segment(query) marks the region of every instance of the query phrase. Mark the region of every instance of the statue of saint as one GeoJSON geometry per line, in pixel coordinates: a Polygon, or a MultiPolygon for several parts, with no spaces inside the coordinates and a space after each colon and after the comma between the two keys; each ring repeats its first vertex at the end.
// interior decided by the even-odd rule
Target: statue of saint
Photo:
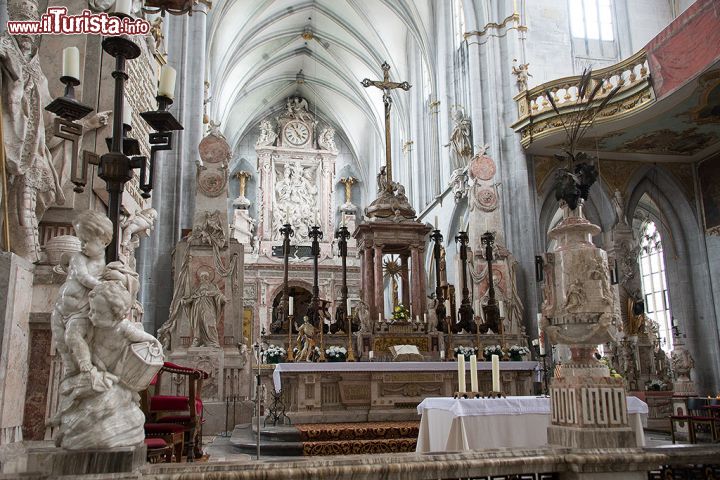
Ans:
{"type": "Polygon", "coordinates": [[[298,335],[296,341],[296,347],[298,351],[294,361],[298,362],[304,360],[311,363],[313,357],[315,344],[315,328],[309,321],[309,316],[303,316],[303,324],[298,327],[298,335]]]}
{"type": "MultiPolygon", "coordinates": [[[[39,36],[11,35],[6,31],[0,35],[0,56],[3,136],[5,144],[9,192],[8,203],[10,214],[11,247],[15,253],[33,262],[40,260],[38,225],[39,219],[51,205],[65,203],[59,176],[52,161],[52,155],[46,141],[46,122],[50,121],[50,114],[43,109],[51,101],[46,78],[42,71],[37,53],[39,36]]],[[[37,5],[25,4],[9,8],[10,20],[37,20],[37,5]]]]}
{"type": "Polygon", "coordinates": [[[191,347],[211,347],[220,348],[216,323],[222,312],[226,299],[215,284],[210,281],[210,277],[208,272],[204,271],[199,274],[200,285],[191,294],[183,298],[183,302],[188,310],[188,317],[190,322],[191,332],[191,347]]]}

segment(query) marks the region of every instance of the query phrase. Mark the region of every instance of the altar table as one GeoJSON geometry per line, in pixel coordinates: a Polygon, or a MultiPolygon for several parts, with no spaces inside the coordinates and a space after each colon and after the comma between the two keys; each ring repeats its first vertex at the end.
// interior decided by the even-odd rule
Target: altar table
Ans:
{"type": "MultiPolygon", "coordinates": [[[[418,405],[417,412],[422,415],[416,450],[421,453],[432,452],[443,452],[511,447],[521,447],[536,448],[547,444],[547,428],[550,424],[550,399],[546,397],[522,396],[512,396],[498,399],[475,399],[427,398],[418,405]]],[[[648,405],[635,397],[627,396],[628,422],[636,436],[638,446],[644,446],[643,420],[647,417],[648,405]]]]}

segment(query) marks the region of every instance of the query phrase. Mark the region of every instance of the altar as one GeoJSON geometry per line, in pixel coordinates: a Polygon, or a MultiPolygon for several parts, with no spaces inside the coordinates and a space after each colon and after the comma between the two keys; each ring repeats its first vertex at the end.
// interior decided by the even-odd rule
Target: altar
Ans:
{"type": "MultiPolygon", "coordinates": [[[[457,362],[429,362],[371,362],[281,363],[262,370],[266,389],[281,392],[287,414],[293,423],[311,423],[354,422],[417,419],[416,407],[427,397],[450,396],[457,390],[457,362]]],[[[500,362],[501,383],[503,390],[514,395],[531,395],[534,375],[538,368],[537,362],[500,362]]],[[[491,389],[491,362],[478,362],[479,389],[487,391],[491,389]]]]}
{"type": "MultiPolygon", "coordinates": [[[[456,399],[446,396],[437,398],[426,398],[417,408],[417,413],[422,415],[416,450],[418,453],[437,452],[447,452],[509,447],[520,448],[536,448],[547,445],[547,428],[551,422],[550,397],[520,396],[509,396],[505,398],[456,399]]],[[[629,424],[635,434],[637,447],[645,446],[643,426],[646,422],[648,411],[648,405],[636,397],[627,396],[627,408],[619,412],[605,412],[605,422],[611,425],[624,420],[624,424],[629,424]]],[[[598,439],[599,445],[603,441],[598,439]]]]}

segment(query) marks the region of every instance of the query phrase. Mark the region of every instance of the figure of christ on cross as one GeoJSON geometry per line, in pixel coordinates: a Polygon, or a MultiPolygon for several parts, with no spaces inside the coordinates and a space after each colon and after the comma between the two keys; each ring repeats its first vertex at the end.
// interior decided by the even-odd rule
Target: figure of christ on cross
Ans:
{"type": "Polygon", "coordinates": [[[366,88],[372,86],[379,88],[383,91],[383,100],[385,108],[385,123],[386,145],[386,174],[387,178],[386,187],[387,191],[392,192],[393,188],[391,155],[390,128],[390,113],[392,102],[390,91],[397,88],[407,91],[412,87],[408,82],[389,82],[389,73],[390,67],[387,62],[383,62],[382,69],[384,73],[384,77],[382,81],[372,81],[366,78],[362,80],[361,84],[366,88]]]}

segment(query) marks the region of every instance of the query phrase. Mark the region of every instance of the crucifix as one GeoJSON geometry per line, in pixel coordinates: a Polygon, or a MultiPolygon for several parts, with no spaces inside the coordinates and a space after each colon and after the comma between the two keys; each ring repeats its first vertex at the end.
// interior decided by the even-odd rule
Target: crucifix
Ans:
{"type": "Polygon", "coordinates": [[[390,94],[391,90],[398,88],[408,91],[412,86],[407,82],[389,82],[389,71],[391,66],[385,61],[382,65],[382,69],[384,73],[384,77],[382,81],[372,81],[366,78],[362,80],[361,84],[366,88],[372,86],[379,88],[383,91],[383,100],[385,108],[385,124],[386,146],[386,177],[387,175],[386,189],[391,192],[393,188],[392,175],[391,154],[390,131],[390,112],[392,101],[390,94]]]}

